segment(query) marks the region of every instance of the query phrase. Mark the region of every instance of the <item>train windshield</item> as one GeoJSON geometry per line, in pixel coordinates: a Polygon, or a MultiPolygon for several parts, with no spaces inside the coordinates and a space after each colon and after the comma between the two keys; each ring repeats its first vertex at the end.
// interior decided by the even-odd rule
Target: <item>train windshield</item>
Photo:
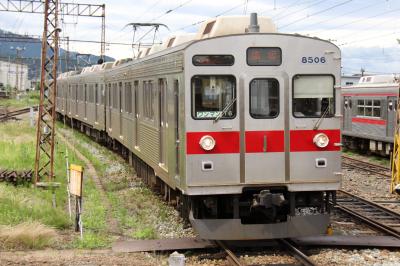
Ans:
{"type": "Polygon", "coordinates": [[[334,115],[334,77],[330,75],[295,75],[293,82],[293,115],[296,117],[329,117],[334,115]]]}
{"type": "Polygon", "coordinates": [[[234,100],[236,92],[236,82],[235,77],[226,75],[216,76],[212,75],[199,75],[193,77],[191,82],[192,92],[192,116],[196,119],[202,119],[213,120],[220,116],[221,119],[233,119],[236,115],[236,102],[232,103],[234,100]]]}

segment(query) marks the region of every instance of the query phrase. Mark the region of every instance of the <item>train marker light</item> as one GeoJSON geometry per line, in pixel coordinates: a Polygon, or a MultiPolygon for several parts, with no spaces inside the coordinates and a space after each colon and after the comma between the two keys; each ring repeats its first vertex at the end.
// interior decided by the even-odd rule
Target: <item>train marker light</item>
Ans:
{"type": "Polygon", "coordinates": [[[315,135],[313,139],[313,143],[318,147],[320,148],[324,148],[328,146],[329,142],[329,139],[327,135],[323,133],[319,133],[315,135]]]}
{"type": "Polygon", "coordinates": [[[216,142],[214,138],[209,135],[206,135],[202,137],[199,142],[200,146],[205,150],[208,151],[212,150],[215,146],[216,142]]]}

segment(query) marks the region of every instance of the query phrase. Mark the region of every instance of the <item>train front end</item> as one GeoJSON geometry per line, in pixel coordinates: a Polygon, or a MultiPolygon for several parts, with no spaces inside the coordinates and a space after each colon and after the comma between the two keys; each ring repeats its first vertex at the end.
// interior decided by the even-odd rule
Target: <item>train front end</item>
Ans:
{"type": "Polygon", "coordinates": [[[185,83],[184,102],[185,114],[184,123],[185,176],[179,185],[189,201],[190,221],[202,238],[211,239],[267,239],[306,236],[324,233],[329,223],[329,199],[340,186],[341,178],[341,152],[339,91],[335,88],[340,82],[340,50],[332,43],[318,39],[296,35],[278,34],[268,19],[258,18],[259,24],[250,24],[246,33],[234,34],[229,33],[230,27],[240,24],[225,18],[212,20],[205,24],[199,33],[199,38],[185,49],[185,83]]]}

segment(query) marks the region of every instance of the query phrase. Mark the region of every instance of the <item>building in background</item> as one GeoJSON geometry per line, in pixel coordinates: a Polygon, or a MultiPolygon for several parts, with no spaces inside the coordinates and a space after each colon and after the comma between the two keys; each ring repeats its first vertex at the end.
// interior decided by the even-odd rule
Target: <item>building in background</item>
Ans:
{"type": "Polygon", "coordinates": [[[25,64],[18,64],[10,62],[4,61],[0,61],[0,83],[2,83],[4,88],[11,87],[11,88],[15,88],[20,91],[24,91],[29,89],[31,85],[30,81],[28,79],[28,66],[25,64]]]}
{"type": "Polygon", "coordinates": [[[347,75],[343,74],[341,77],[341,86],[350,86],[358,84],[359,80],[361,76],[361,74],[347,75]]]}

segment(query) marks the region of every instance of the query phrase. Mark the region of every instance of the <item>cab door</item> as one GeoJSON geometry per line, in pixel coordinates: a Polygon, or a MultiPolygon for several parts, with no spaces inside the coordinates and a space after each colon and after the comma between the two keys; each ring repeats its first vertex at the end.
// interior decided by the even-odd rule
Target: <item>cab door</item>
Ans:
{"type": "Polygon", "coordinates": [[[343,118],[343,130],[347,131],[351,131],[352,127],[352,100],[350,96],[345,96],[343,99],[343,113],[344,111],[343,118]]]}
{"type": "Polygon", "coordinates": [[[393,137],[395,128],[394,129],[396,115],[397,101],[397,97],[389,96],[391,97],[387,97],[387,136],[389,137],[393,137]]]}
{"type": "Polygon", "coordinates": [[[244,83],[245,99],[247,98],[244,104],[249,106],[245,110],[244,118],[245,120],[245,179],[245,183],[281,183],[285,181],[285,160],[284,135],[285,135],[283,89],[285,86],[285,82],[283,78],[276,75],[263,75],[252,79],[244,83]]]}

